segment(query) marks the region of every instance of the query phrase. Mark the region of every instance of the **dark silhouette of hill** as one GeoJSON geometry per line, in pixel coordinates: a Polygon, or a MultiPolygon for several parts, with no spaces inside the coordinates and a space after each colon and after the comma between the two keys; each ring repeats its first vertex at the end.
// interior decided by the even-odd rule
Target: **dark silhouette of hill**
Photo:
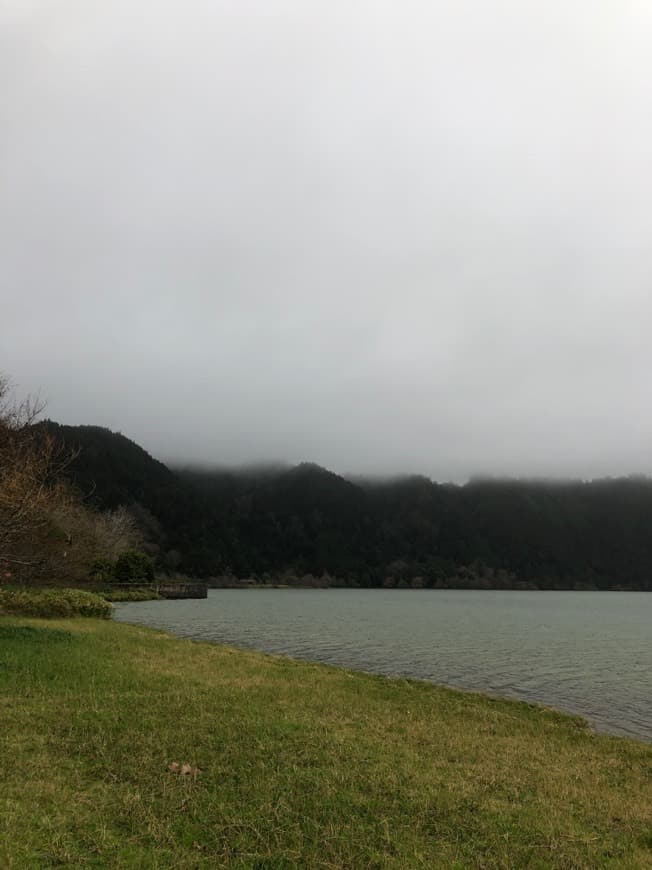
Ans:
{"type": "Polygon", "coordinates": [[[247,469],[169,469],[125,436],[96,426],[65,426],[48,422],[47,427],[80,452],[70,471],[77,487],[102,509],[129,504],[140,519],[164,567],[167,561],[190,574],[300,578],[329,575],[329,582],[351,585],[505,588],[625,588],[652,589],[652,482],[644,477],[553,483],[533,480],[475,480],[463,486],[437,484],[422,476],[381,480],[347,479],[309,462],[295,467],[269,466],[247,469]]]}
{"type": "Polygon", "coordinates": [[[79,449],[79,454],[72,467],[71,478],[81,491],[104,508],[114,508],[121,504],[137,502],[147,505],[158,491],[177,486],[177,476],[162,463],[152,457],[141,447],[120,433],[102,427],[89,425],[69,426],[56,423],[49,420],[42,424],[68,445],[79,449]]]}

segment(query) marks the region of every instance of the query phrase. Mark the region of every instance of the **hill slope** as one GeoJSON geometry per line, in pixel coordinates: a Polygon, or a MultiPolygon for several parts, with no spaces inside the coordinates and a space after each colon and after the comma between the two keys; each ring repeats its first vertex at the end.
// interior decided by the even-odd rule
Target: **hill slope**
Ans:
{"type": "Polygon", "coordinates": [[[330,575],[345,584],[478,587],[615,588],[652,589],[652,483],[647,477],[555,484],[533,481],[474,481],[464,486],[438,485],[421,476],[382,482],[352,482],[315,465],[235,471],[171,470],[124,436],[99,427],[48,424],[66,443],[82,449],[70,472],[77,485],[101,507],[130,504],[142,518],[155,517],[162,551],[179,553],[181,570],[203,576],[231,573],[242,577],[254,574],[330,575]]]}

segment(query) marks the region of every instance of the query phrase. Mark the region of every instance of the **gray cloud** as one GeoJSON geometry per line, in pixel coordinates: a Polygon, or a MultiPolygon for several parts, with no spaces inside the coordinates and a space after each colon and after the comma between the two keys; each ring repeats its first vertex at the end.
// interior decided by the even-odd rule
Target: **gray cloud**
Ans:
{"type": "Polygon", "coordinates": [[[421,471],[446,480],[478,473],[599,475],[651,470],[652,418],[648,373],[652,368],[652,255],[650,251],[652,186],[651,11],[646,3],[617,0],[407,2],[291,0],[117,0],[100,6],[76,0],[8,0],[0,12],[0,363],[24,388],[48,395],[50,416],[65,422],[94,422],[120,429],[165,459],[231,463],[271,458],[315,460],[341,471],[421,471]]]}

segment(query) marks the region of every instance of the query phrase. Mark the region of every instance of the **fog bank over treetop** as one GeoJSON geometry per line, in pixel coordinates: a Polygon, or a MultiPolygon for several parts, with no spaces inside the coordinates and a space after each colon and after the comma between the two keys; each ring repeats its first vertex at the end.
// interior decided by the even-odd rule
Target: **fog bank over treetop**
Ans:
{"type": "Polygon", "coordinates": [[[119,428],[160,458],[180,464],[312,460],[342,473],[421,472],[441,481],[477,474],[594,476],[651,471],[652,255],[651,251],[652,125],[650,106],[652,11],[644,2],[571,0],[418,2],[119,0],[106,5],[7,0],[0,11],[0,369],[11,373],[24,392],[41,389],[53,419],[119,428]]]}

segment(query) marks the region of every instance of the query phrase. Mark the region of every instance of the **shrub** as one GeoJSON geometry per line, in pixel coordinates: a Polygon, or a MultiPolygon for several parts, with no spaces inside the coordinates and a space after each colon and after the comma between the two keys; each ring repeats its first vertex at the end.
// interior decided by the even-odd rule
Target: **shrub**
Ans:
{"type": "Polygon", "coordinates": [[[153,562],[147,555],[139,551],[134,550],[130,550],[121,554],[115,561],[114,572],[115,579],[120,582],[135,583],[153,583],[155,578],[153,562]]]}
{"type": "Polygon", "coordinates": [[[91,567],[90,575],[94,580],[103,583],[108,583],[115,580],[115,564],[112,560],[105,558],[95,559],[91,567]]]}
{"type": "Polygon", "coordinates": [[[0,614],[41,617],[69,617],[78,616],[104,618],[110,618],[112,613],[112,605],[102,597],[84,590],[72,589],[16,588],[0,588],[0,614]]]}
{"type": "Polygon", "coordinates": [[[116,602],[143,601],[152,600],[161,600],[162,596],[152,589],[143,589],[136,588],[132,589],[117,589],[104,591],[97,593],[107,601],[116,602]]]}

